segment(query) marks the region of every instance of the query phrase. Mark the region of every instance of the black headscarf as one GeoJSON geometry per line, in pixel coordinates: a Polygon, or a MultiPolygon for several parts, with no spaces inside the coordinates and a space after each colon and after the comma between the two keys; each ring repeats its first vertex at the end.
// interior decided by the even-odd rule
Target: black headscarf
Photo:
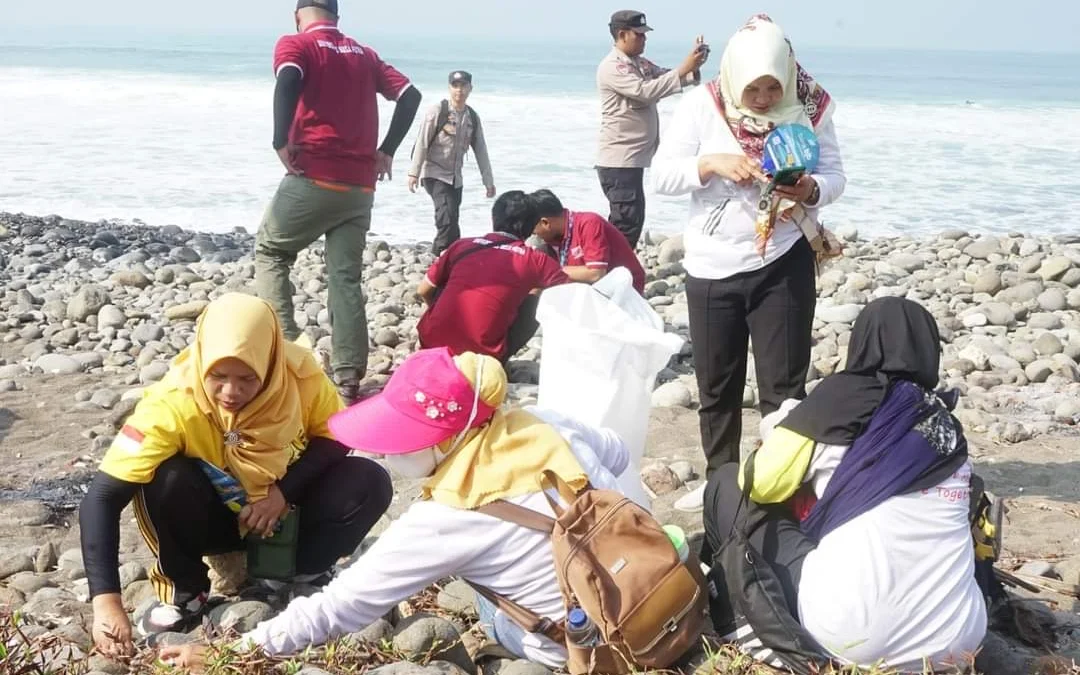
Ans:
{"type": "Polygon", "coordinates": [[[868,304],[857,317],[851,334],[845,370],[823,380],[781,423],[784,427],[816,442],[834,445],[850,445],[866,426],[874,412],[883,401],[891,381],[908,380],[931,392],[939,384],[940,335],[935,319],[926,309],[917,303],[903,298],[887,297],[875,300],[868,304]]]}

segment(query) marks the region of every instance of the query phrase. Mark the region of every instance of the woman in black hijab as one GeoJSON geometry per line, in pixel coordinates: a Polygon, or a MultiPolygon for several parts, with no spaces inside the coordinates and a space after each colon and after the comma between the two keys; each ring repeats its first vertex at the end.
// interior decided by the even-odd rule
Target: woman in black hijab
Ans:
{"type": "MultiPolygon", "coordinates": [[[[764,445],[751,457],[749,504],[743,505],[739,466],[729,463],[711,477],[706,491],[704,520],[709,547],[718,552],[738,526],[744,530],[751,547],[773,568],[789,611],[831,659],[865,666],[883,663],[894,668],[920,670],[924,658],[938,667],[976,650],[986,630],[986,609],[974,575],[974,557],[968,517],[971,471],[962,427],[950,413],[956,395],[937,392],[941,340],[933,317],[919,304],[902,298],[883,298],[869,303],[853,326],[846,369],[826,379],[800,404],[787,404],[771,419],[762,420],[764,445]]],[[[720,611],[725,605],[722,598],[713,606],[718,629],[753,640],[753,620],[720,611]]]]}

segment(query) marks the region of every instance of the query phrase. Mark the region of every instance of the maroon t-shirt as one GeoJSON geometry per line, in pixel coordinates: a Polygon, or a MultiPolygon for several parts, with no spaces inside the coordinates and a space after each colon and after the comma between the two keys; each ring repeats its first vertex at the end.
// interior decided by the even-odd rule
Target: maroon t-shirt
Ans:
{"type": "Polygon", "coordinates": [[[575,212],[566,210],[566,230],[563,240],[554,246],[563,266],[582,266],[607,270],[617,267],[626,267],[631,274],[634,288],[640,293],[644,293],[645,279],[644,268],[626,238],[618,229],[599,214],[588,212],[575,212]]]}
{"type": "Polygon", "coordinates": [[[442,290],[435,304],[424,313],[417,326],[421,346],[425,348],[446,347],[455,355],[468,351],[502,359],[506,348],[506,337],[521,304],[533,289],[550,287],[570,281],[556,261],[549,256],[508,235],[493,232],[483,237],[458,240],[442,253],[426,273],[427,282],[442,290]],[[484,250],[470,252],[479,246],[484,250]]]}
{"type": "Polygon", "coordinates": [[[376,94],[395,101],[411,83],[404,75],[380,59],[375,51],[342,34],[332,23],[318,23],[297,34],[283,36],[277,43],[274,54],[275,77],[284,67],[295,66],[301,71],[303,87],[288,140],[297,150],[296,165],[309,178],[372,188],[376,182],[375,166],[379,126],[376,94]]]}

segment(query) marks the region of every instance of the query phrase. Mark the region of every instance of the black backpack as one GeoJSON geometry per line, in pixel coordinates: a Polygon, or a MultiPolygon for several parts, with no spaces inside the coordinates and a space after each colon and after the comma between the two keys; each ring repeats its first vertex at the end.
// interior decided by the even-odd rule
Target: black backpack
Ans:
{"type": "MultiPolygon", "coordinates": [[[[748,539],[746,534],[758,525],[742,507],[749,502],[752,483],[756,448],[746,460],[743,469],[744,481],[740,506],[728,538],[714,554],[708,578],[710,586],[710,604],[714,617],[725,614],[735,617],[737,622],[749,624],[761,647],[750,650],[754,658],[782,668],[796,675],[810,675],[826,669],[832,661],[794,616],[788,607],[781,584],[772,568],[748,539]]],[[[758,519],[765,517],[765,513],[758,513],[758,519]]]]}
{"type": "MultiPolygon", "coordinates": [[[[437,116],[436,123],[428,139],[428,148],[434,143],[439,134],[448,122],[450,118],[450,111],[448,99],[443,99],[440,104],[439,112],[437,116]]],[[[469,116],[471,123],[471,129],[474,135],[476,129],[479,128],[479,119],[477,114],[470,106],[466,105],[466,111],[469,116]]],[[[416,146],[416,140],[414,144],[410,157],[415,156],[416,146]]]]}

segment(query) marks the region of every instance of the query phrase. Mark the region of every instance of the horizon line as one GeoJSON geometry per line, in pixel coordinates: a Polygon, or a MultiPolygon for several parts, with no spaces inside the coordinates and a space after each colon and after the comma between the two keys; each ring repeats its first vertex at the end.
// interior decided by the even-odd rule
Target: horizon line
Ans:
{"type": "MultiPolygon", "coordinates": [[[[109,45],[80,43],[79,36],[88,41],[120,37],[124,39],[114,41],[116,47],[123,47],[163,38],[178,39],[201,39],[225,37],[273,40],[290,32],[255,29],[240,31],[141,29],[137,35],[131,35],[131,27],[103,27],[58,26],[50,23],[50,33],[55,34],[57,30],[69,30],[80,35],[65,36],[65,44],[59,47],[105,47],[109,45]]],[[[997,48],[964,46],[916,46],[893,44],[869,44],[801,42],[799,48],[813,50],[845,50],[869,52],[956,53],[983,53],[1029,55],[1058,55],[1073,56],[1080,55],[1080,49],[997,48]]],[[[508,37],[486,33],[473,33],[455,32],[455,37],[463,41],[482,39],[498,43],[514,43],[533,46],[548,44],[583,44],[593,40],[589,35],[573,35],[556,38],[508,37]]],[[[31,48],[43,45],[28,43],[27,33],[41,26],[23,27],[9,25],[0,27],[0,48],[10,47],[31,48]]],[[[413,39],[440,36],[438,32],[420,33],[385,28],[361,34],[345,25],[345,31],[354,35],[366,35],[372,40],[385,39],[413,39]]],[[[682,45],[685,41],[672,38],[652,37],[652,44],[662,47],[682,45]]],[[[599,49],[610,47],[610,38],[601,34],[595,41],[599,49]]],[[[149,48],[149,50],[170,50],[165,45],[149,48]]]]}

